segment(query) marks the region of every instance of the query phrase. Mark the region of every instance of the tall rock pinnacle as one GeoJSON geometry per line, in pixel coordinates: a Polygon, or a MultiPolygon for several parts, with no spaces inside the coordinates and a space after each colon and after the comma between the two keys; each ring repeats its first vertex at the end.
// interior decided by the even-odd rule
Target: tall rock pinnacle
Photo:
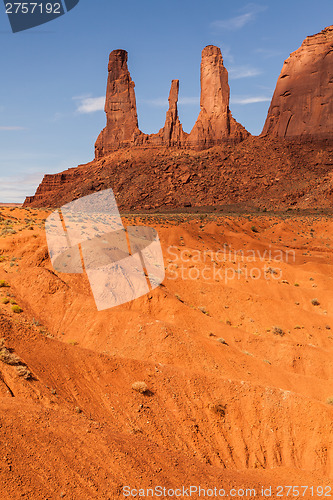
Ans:
{"type": "Polygon", "coordinates": [[[333,25],[314,35],[306,38],[299,49],[292,53],[289,58],[285,61],[277,83],[262,134],[289,138],[293,137],[308,138],[333,138],[333,25]]]}
{"type": "Polygon", "coordinates": [[[201,83],[200,114],[189,136],[188,141],[189,145],[200,148],[209,147],[227,140],[231,140],[240,141],[250,134],[239,124],[234,120],[229,109],[230,91],[228,80],[228,72],[224,66],[221,51],[217,46],[209,45],[203,49],[202,53],[201,68],[201,75],[200,79],[201,83]]]}
{"type": "Polygon", "coordinates": [[[95,152],[96,158],[100,158],[122,147],[138,146],[149,147],[188,147],[198,149],[203,149],[227,141],[239,142],[250,134],[232,118],[229,108],[229,96],[228,73],[224,67],[220,49],[214,46],[208,46],[202,51],[201,74],[201,110],[197,121],[190,134],[185,133],[179,120],[177,107],[179,87],[179,80],[172,80],[169,98],[169,106],[164,127],[156,134],[144,134],[139,130],[134,85],[127,67],[127,52],[123,50],[114,50],[110,55],[108,69],[108,76],[105,109],[107,120],[106,126],[100,134],[95,145],[95,152]]]}
{"type": "Polygon", "coordinates": [[[178,146],[182,144],[184,140],[184,133],[178,115],[178,111],[177,107],[179,88],[179,80],[172,80],[170,92],[168,102],[169,100],[169,108],[166,114],[166,118],[165,125],[161,132],[163,133],[163,143],[168,146],[178,146]]]}
{"type": "Polygon", "coordinates": [[[140,135],[136,106],[135,92],[134,89],[135,85],[131,78],[127,65],[128,53],[124,50],[113,50],[110,55],[108,69],[108,76],[106,96],[105,110],[107,118],[107,123],[106,127],[101,133],[95,145],[97,157],[103,156],[109,152],[122,146],[130,145],[136,135],[140,135]]]}

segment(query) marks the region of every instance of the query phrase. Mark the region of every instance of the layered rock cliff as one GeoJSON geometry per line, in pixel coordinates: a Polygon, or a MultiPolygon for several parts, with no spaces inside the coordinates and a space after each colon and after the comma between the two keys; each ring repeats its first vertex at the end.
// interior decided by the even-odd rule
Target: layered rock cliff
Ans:
{"type": "Polygon", "coordinates": [[[172,80],[169,98],[169,106],[164,127],[156,134],[144,134],[139,130],[134,87],[127,65],[128,54],[125,50],[116,50],[111,52],[109,60],[105,110],[107,118],[107,123],[97,140],[95,146],[95,158],[100,158],[122,147],[134,146],[173,147],[188,147],[196,149],[204,149],[225,142],[239,142],[250,135],[232,116],[229,107],[230,91],[227,71],[223,64],[222,54],[218,47],[210,45],[204,48],[202,52],[201,71],[201,86],[200,113],[197,121],[190,134],[184,132],[179,119],[177,106],[179,89],[179,80],[172,80]]]}
{"type": "Polygon", "coordinates": [[[284,63],[281,73],[279,77],[262,134],[288,138],[297,137],[314,139],[315,138],[333,138],[333,26],[329,26],[316,35],[307,37],[299,49],[292,53],[284,63]]]}

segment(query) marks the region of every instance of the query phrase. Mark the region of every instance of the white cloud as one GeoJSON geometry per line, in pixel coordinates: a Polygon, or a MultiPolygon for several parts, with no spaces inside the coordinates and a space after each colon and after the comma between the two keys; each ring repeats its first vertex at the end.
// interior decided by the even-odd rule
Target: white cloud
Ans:
{"type": "Polygon", "coordinates": [[[82,114],[87,114],[99,111],[103,111],[104,110],[105,102],[105,98],[104,96],[98,97],[91,97],[83,96],[81,97],[74,97],[73,99],[78,101],[77,108],[77,112],[78,112],[82,114]]]}
{"type": "Polygon", "coordinates": [[[20,126],[0,126],[0,130],[5,131],[14,131],[25,130],[25,128],[20,126]]]}
{"type": "Polygon", "coordinates": [[[267,102],[271,101],[271,97],[261,96],[238,96],[234,97],[231,97],[231,100],[230,100],[232,104],[237,104],[244,105],[262,102],[267,102]]]}
{"type": "Polygon", "coordinates": [[[216,28],[221,29],[236,30],[241,28],[244,26],[253,19],[253,15],[251,13],[248,13],[238,16],[225,20],[218,20],[212,23],[212,26],[216,28]]]}
{"type": "Polygon", "coordinates": [[[237,30],[242,28],[256,18],[257,14],[267,9],[267,6],[262,6],[254,3],[250,3],[242,9],[240,14],[234,17],[228,19],[222,20],[217,20],[210,24],[212,27],[221,30],[237,30]]]}
{"type": "Polygon", "coordinates": [[[231,79],[239,79],[252,77],[260,75],[262,71],[256,68],[249,66],[233,66],[235,67],[231,67],[228,71],[229,77],[231,79]]]}
{"type": "Polygon", "coordinates": [[[41,181],[44,174],[40,173],[33,173],[31,174],[18,174],[14,177],[0,176],[0,202],[5,203],[20,203],[24,201],[26,196],[31,195],[35,193],[37,187],[41,181]]]}

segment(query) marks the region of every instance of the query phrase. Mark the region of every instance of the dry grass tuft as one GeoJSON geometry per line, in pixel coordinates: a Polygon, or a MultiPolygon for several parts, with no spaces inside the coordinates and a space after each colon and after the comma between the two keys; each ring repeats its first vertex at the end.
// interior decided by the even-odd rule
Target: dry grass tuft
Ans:
{"type": "Polygon", "coordinates": [[[142,394],[148,393],[149,392],[148,387],[146,383],[142,381],[137,381],[132,384],[132,390],[133,390],[142,394]]]}

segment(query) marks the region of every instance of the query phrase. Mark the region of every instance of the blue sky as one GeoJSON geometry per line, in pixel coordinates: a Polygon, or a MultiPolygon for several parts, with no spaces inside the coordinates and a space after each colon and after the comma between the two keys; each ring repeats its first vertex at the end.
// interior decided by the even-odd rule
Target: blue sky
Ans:
{"type": "Polygon", "coordinates": [[[45,173],[54,173],[90,161],[94,155],[94,143],[100,131],[105,125],[103,106],[106,84],[108,55],[112,49],[123,48],[129,52],[129,68],[135,84],[140,129],[150,134],[163,127],[171,79],[180,79],[180,95],[179,114],[185,131],[190,132],[199,112],[201,50],[208,44],[217,45],[221,48],[231,87],[231,110],[235,118],[254,134],[261,132],[275,85],[285,59],[298,48],[306,36],[316,33],[333,22],[333,0],[289,0],[252,2],[215,0],[198,1],[194,0],[126,0],[80,0],[80,4],[67,14],[51,22],[24,32],[13,34],[3,7],[0,5],[1,75],[0,119],[0,202],[22,202],[26,195],[32,195],[45,173]]]}

